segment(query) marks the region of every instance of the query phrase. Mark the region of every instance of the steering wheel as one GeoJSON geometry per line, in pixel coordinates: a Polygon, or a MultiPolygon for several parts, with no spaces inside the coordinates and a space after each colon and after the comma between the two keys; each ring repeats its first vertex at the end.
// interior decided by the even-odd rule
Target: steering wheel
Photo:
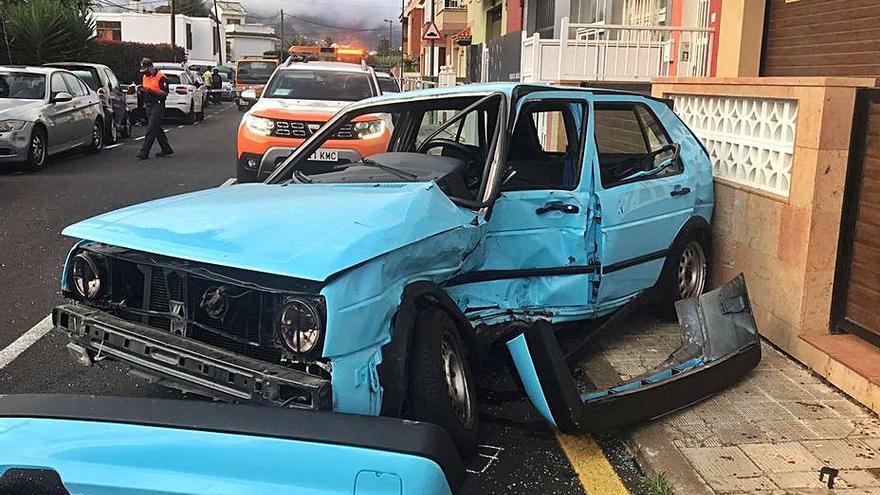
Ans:
{"type": "Polygon", "coordinates": [[[465,145],[454,140],[443,138],[434,138],[421,144],[417,150],[418,153],[426,153],[430,150],[436,147],[453,149],[465,158],[466,163],[468,170],[468,176],[466,180],[470,188],[473,177],[482,178],[482,165],[485,161],[483,153],[473,147],[465,145]]]}

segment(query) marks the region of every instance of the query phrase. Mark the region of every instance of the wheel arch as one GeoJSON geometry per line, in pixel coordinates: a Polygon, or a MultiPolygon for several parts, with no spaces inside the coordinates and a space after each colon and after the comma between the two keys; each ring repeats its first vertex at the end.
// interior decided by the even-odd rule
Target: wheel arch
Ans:
{"type": "Polygon", "coordinates": [[[400,304],[392,319],[391,330],[391,341],[382,348],[382,363],[377,367],[383,390],[381,413],[384,416],[398,416],[402,414],[407,392],[408,368],[408,360],[412,337],[415,331],[416,317],[420,310],[429,307],[437,307],[446,313],[454,322],[462,340],[468,350],[468,355],[472,368],[480,362],[485,353],[476,336],[476,332],[464,314],[442,287],[435,283],[426,281],[417,281],[406,286],[402,294],[400,304]]]}
{"type": "Polygon", "coordinates": [[[690,236],[697,235],[702,241],[707,251],[706,253],[707,257],[711,248],[711,234],[709,222],[703,217],[698,215],[694,215],[689,218],[680,229],[670,245],[662,268],[653,288],[656,292],[662,289],[662,284],[665,276],[671,268],[671,264],[678,260],[671,260],[671,255],[677,251],[690,236]]]}

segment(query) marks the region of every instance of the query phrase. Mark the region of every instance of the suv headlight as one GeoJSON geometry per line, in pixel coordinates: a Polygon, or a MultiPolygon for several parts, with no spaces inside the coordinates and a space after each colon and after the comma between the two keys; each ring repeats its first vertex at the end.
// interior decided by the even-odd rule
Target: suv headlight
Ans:
{"type": "Polygon", "coordinates": [[[269,136],[274,128],[274,120],[267,118],[246,114],[245,117],[245,126],[252,132],[260,135],[269,136]]]}
{"type": "Polygon", "coordinates": [[[368,139],[380,137],[384,133],[385,127],[384,120],[378,119],[380,120],[374,120],[362,122],[355,122],[353,125],[354,131],[358,138],[363,139],[368,139]]]}
{"type": "Polygon", "coordinates": [[[25,125],[27,121],[21,120],[4,120],[0,122],[0,132],[5,132],[21,130],[25,125]]]}
{"type": "Polygon", "coordinates": [[[304,354],[312,352],[318,348],[322,340],[324,328],[321,313],[314,301],[298,297],[290,297],[283,302],[278,313],[278,338],[286,349],[297,354],[304,354]]]}

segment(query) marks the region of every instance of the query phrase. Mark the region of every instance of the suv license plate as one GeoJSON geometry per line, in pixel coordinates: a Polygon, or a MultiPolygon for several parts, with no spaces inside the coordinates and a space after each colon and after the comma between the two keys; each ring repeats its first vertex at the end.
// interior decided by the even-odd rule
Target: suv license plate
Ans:
{"type": "Polygon", "coordinates": [[[338,161],[338,151],[334,150],[320,150],[320,149],[312,154],[308,160],[312,161],[335,162],[338,161]]]}

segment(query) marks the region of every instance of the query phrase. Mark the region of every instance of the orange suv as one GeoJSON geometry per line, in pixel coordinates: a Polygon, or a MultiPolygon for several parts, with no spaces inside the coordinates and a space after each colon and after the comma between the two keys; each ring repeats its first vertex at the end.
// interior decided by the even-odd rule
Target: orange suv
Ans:
{"type": "MultiPolygon", "coordinates": [[[[259,100],[243,117],[238,130],[237,153],[237,182],[252,182],[264,180],[306,139],[316,131],[340,109],[350,103],[381,94],[374,70],[364,65],[335,62],[286,62],[274,72],[259,100]]],[[[306,162],[304,172],[326,171],[387,150],[391,135],[391,123],[378,116],[364,116],[338,129],[334,136],[306,162]]]]}

